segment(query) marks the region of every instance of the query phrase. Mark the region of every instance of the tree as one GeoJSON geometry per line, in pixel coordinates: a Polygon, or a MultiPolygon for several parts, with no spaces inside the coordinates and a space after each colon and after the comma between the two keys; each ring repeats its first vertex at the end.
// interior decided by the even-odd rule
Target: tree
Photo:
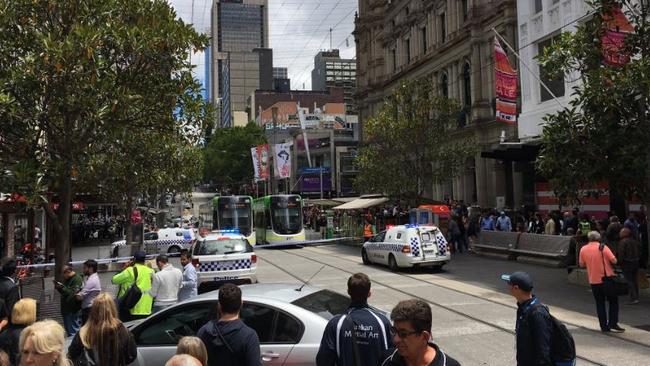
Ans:
{"type": "Polygon", "coordinates": [[[208,182],[211,181],[220,187],[227,188],[241,185],[252,181],[254,173],[250,148],[257,145],[266,143],[263,131],[260,127],[253,123],[249,123],[244,127],[237,127],[216,129],[204,151],[205,166],[204,171],[204,181],[208,182]]]}
{"type": "Polygon", "coordinates": [[[629,198],[636,194],[646,203],[650,198],[648,142],[650,138],[650,126],[648,116],[650,108],[650,41],[649,26],[650,4],[646,1],[587,1],[594,9],[594,15],[576,30],[574,34],[564,33],[557,42],[540,57],[540,63],[556,75],[579,75],[579,85],[574,88],[570,105],[554,114],[546,116],[542,139],[543,144],[536,163],[541,174],[548,178],[557,194],[568,204],[578,201],[584,196],[580,189],[602,182],[608,183],[611,197],[621,196],[629,198]],[[613,19],[620,4],[635,30],[627,36],[624,45],[619,49],[607,47],[607,37],[608,19],[613,19]],[[623,62],[613,63],[604,61],[604,52],[618,57],[623,62]]]}
{"type": "Polygon", "coordinates": [[[436,183],[447,182],[460,173],[465,165],[467,158],[475,154],[475,145],[472,138],[460,138],[457,131],[459,112],[457,103],[446,98],[434,95],[433,85],[428,77],[416,80],[405,81],[387,98],[376,116],[364,121],[364,133],[366,138],[357,158],[360,172],[355,182],[357,192],[382,192],[392,197],[407,199],[419,203],[426,187],[436,183]]]}
{"type": "Polygon", "coordinates": [[[41,206],[52,220],[58,239],[55,249],[57,275],[70,254],[70,231],[71,203],[79,184],[87,180],[91,164],[100,148],[117,149],[121,141],[114,140],[116,135],[139,131],[166,131],[177,129],[197,138],[203,131],[204,106],[198,84],[192,77],[188,52],[205,47],[208,39],[180,20],[165,0],[81,0],[75,1],[33,0],[0,0],[0,119],[0,162],[5,168],[3,189],[28,196],[30,204],[41,206]],[[56,212],[50,202],[54,196],[60,202],[56,212]]]}

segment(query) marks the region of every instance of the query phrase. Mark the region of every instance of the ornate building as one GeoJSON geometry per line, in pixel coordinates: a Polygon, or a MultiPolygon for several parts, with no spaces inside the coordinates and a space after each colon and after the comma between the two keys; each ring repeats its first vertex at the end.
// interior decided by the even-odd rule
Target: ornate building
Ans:
{"type": "MultiPolygon", "coordinates": [[[[494,51],[494,27],[513,47],[517,47],[517,17],[515,0],[359,0],[359,13],[356,19],[355,37],[357,54],[357,100],[361,127],[364,120],[378,111],[383,100],[402,80],[423,77],[429,78],[436,86],[438,93],[458,100],[463,108],[456,137],[462,139],[474,136],[480,150],[473,159],[468,159],[464,173],[447,184],[432,186],[427,194],[436,199],[450,198],[487,207],[518,207],[534,199],[532,191],[534,172],[531,164],[516,161],[531,153],[502,142],[517,137],[517,127],[495,122],[494,51]]],[[[517,64],[511,56],[511,64],[517,64]]]]}

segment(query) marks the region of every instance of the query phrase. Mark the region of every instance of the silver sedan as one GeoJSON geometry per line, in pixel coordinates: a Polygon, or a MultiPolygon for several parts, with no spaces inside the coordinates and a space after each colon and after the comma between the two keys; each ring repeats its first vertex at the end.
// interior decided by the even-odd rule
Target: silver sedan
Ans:
{"type": "MultiPolygon", "coordinates": [[[[266,365],[314,365],[316,356],[327,321],[335,315],[345,313],[349,304],[349,298],[338,293],[310,286],[301,287],[287,284],[254,284],[240,286],[244,302],[241,312],[241,319],[258,333],[261,346],[262,363],[266,365]]],[[[137,360],[131,365],[146,366],[162,366],[175,354],[177,341],[182,337],[195,335],[204,324],[215,317],[218,299],[216,290],[196,297],[163,310],[136,324],[128,324],[137,344],[138,354],[137,360]]]]}

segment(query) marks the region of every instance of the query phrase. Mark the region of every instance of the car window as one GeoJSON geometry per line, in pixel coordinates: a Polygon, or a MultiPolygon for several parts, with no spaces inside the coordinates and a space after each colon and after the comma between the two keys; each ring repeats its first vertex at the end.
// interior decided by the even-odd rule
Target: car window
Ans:
{"type": "Polygon", "coordinates": [[[296,319],[285,313],[281,311],[278,311],[278,315],[277,322],[274,339],[274,343],[299,343],[302,336],[303,328],[302,324],[296,319]]]}
{"type": "Polygon", "coordinates": [[[398,232],[396,238],[398,240],[400,240],[402,237],[402,232],[398,232]]]}
{"type": "Polygon", "coordinates": [[[181,237],[183,236],[183,232],[179,231],[178,231],[175,233],[177,237],[181,237]]]}
{"type": "Polygon", "coordinates": [[[381,232],[377,235],[372,238],[372,241],[375,242],[384,242],[384,239],[386,235],[386,232],[384,231],[382,232],[381,232]]]}
{"type": "Polygon", "coordinates": [[[245,303],[242,307],[240,316],[244,323],[256,331],[259,338],[260,343],[270,343],[272,340],[272,330],[273,324],[276,314],[276,310],[262,305],[251,303],[245,303]]]}
{"type": "Polygon", "coordinates": [[[208,322],[212,317],[216,309],[216,301],[212,302],[192,303],[165,311],[158,316],[154,316],[136,329],[134,333],[136,337],[136,343],[139,345],[176,345],[179,339],[184,336],[194,336],[202,326],[208,322]]]}
{"type": "Polygon", "coordinates": [[[298,299],[291,303],[314,313],[328,320],[336,315],[345,313],[350,303],[350,299],[345,296],[329,290],[321,290],[298,299]]]}
{"type": "Polygon", "coordinates": [[[193,255],[207,255],[222,254],[241,253],[248,252],[250,248],[246,240],[242,239],[221,238],[217,240],[204,240],[196,243],[193,255]]]}
{"type": "Polygon", "coordinates": [[[144,233],[144,240],[157,240],[158,238],[158,234],[154,232],[144,233]]]}
{"type": "Polygon", "coordinates": [[[421,240],[424,242],[430,242],[432,239],[432,237],[430,233],[428,232],[424,232],[420,234],[421,240]]]}

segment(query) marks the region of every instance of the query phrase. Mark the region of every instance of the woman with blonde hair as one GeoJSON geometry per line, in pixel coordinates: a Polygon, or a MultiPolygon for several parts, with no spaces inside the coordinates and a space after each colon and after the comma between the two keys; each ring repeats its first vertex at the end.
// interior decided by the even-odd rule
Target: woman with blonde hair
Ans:
{"type": "Polygon", "coordinates": [[[63,351],[64,343],[64,328],[54,320],[43,320],[35,323],[27,327],[21,332],[19,345],[20,351],[20,366],[71,366],[70,362],[65,356],[63,351]]]}
{"type": "Polygon", "coordinates": [[[0,349],[5,351],[8,355],[10,360],[10,364],[15,365],[18,358],[20,335],[23,330],[28,326],[32,324],[36,321],[37,305],[36,300],[28,298],[24,298],[16,302],[13,308],[8,327],[3,330],[0,334],[0,349]]]}
{"type": "Polygon", "coordinates": [[[110,294],[103,292],[97,296],[93,302],[87,322],[83,325],[72,341],[68,350],[68,356],[75,362],[83,358],[91,358],[94,363],[101,366],[125,366],[137,358],[137,348],[132,335],[119,319],[115,302],[110,294]]]}
{"type": "Polygon", "coordinates": [[[177,348],[176,355],[186,354],[192,356],[199,360],[203,366],[207,366],[208,364],[207,360],[208,356],[207,354],[207,350],[203,342],[200,338],[193,336],[185,336],[180,339],[178,343],[177,348]]]}

